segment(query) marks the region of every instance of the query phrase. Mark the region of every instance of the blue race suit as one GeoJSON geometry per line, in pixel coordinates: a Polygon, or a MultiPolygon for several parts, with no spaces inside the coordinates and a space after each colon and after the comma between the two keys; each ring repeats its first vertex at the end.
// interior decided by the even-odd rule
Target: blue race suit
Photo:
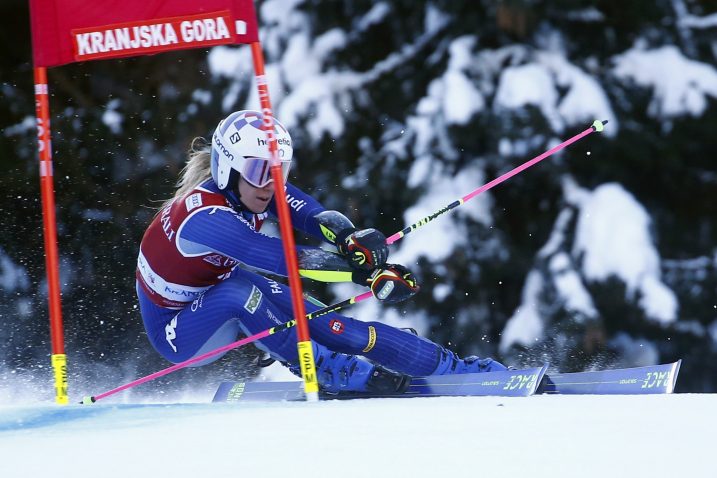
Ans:
{"type": "MultiPolygon", "coordinates": [[[[239,334],[252,335],[291,319],[293,315],[289,288],[256,272],[262,271],[281,276],[287,275],[281,240],[258,232],[267,215],[276,216],[276,196],[270,203],[266,213],[258,214],[242,211],[232,192],[221,192],[210,178],[197,188],[163,208],[148,227],[140,246],[137,271],[137,292],[143,320],[150,342],[159,353],[171,362],[178,363],[236,341],[239,334]]],[[[327,351],[363,356],[388,368],[413,376],[478,370],[456,370],[456,355],[426,339],[379,322],[362,322],[334,312],[311,320],[309,324],[316,355],[327,351]]],[[[317,201],[292,185],[287,183],[286,194],[293,226],[313,236],[325,239],[315,215],[326,210],[317,201]]],[[[298,363],[295,328],[265,337],[257,345],[279,361],[290,364],[298,363]]],[[[313,251],[320,255],[334,255],[320,248],[304,248],[299,251],[313,251]]],[[[306,302],[307,312],[318,310],[318,306],[306,302]]],[[[205,362],[217,360],[218,354],[205,362]]],[[[498,369],[503,365],[493,362],[498,369]]]]}

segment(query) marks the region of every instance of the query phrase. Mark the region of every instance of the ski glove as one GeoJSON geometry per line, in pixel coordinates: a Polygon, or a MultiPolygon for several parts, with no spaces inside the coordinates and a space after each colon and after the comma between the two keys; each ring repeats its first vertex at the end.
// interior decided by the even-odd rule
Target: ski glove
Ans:
{"type": "Polygon", "coordinates": [[[385,265],[389,253],[386,238],[381,232],[372,228],[359,230],[355,229],[345,229],[338,234],[336,240],[338,251],[348,259],[351,267],[357,270],[372,271],[385,265]]]}
{"type": "Polygon", "coordinates": [[[370,286],[373,295],[380,301],[384,303],[391,304],[401,302],[411,297],[417,293],[420,288],[415,277],[408,269],[401,265],[387,264],[382,268],[377,269],[372,272],[360,271],[354,271],[352,278],[353,282],[363,285],[370,286]]]}

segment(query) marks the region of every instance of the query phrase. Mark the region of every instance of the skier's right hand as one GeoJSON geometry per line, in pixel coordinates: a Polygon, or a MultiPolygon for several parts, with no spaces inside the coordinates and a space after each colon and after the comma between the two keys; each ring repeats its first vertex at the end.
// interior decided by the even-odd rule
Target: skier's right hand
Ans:
{"type": "Polygon", "coordinates": [[[415,277],[406,267],[396,264],[385,264],[384,268],[378,268],[369,274],[362,271],[355,271],[353,281],[357,283],[370,286],[373,295],[380,301],[384,303],[392,304],[404,301],[417,293],[420,288],[415,277]]]}

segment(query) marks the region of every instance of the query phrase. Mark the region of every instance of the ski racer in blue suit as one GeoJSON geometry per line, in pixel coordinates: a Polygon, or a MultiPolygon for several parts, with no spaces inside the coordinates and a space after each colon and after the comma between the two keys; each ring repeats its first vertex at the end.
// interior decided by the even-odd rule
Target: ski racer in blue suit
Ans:
{"type": "MultiPolygon", "coordinates": [[[[194,145],[174,196],[159,211],[145,233],[140,246],[136,276],[139,304],[148,338],[155,349],[170,362],[178,363],[236,341],[240,334],[251,335],[293,319],[289,287],[273,278],[287,274],[281,240],[259,232],[266,217],[277,215],[275,191],[269,168],[270,153],[262,125],[262,114],[255,111],[236,111],[220,122],[213,135],[211,145],[194,145]]],[[[455,353],[427,339],[377,321],[365,322],[332,312],[309,321],[320,388],[329,393],[404,390],[412,376],[420,376],[506,370],[503,365],[491,359],[459,358],[455,353]]],[[[293,226],[336,247],[336,253],[316,247],[298,247],[299,274],[320,281],[352,281],[370,288],[376,298],[385,303],[396,303],[412,297],[419,289],[415,276],[404,266],[387,262],[389,253],[384,235],[375,229],[358,229],[341,213],[326,209],[313,198],[287,182],[286,191],[278,197],[288,202],[293,226]]],[[[264,338],[256,345],[295,372],[299,372],[295,327],[264,338]]],[[[284,178],[288,178],[293,152],[290,135],[278,120],[274,124],[284,178]]],[[[307,312],[318,310],[319,306],[306,302],[307,312]]]]}

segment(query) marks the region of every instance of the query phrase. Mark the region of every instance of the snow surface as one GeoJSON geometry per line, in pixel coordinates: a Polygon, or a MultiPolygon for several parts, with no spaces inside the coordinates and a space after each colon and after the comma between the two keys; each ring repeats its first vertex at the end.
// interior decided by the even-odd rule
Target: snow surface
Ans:
{"type": "Polygon", "coordinates": [[[686,476],[696,478],[715,476],[711,456],[716,419],[717,395],[680,394],[647,396],[536,396],[524,398],[462,397],[356,400],[347,402],[218,404],[196,403],[174,404],[105,404],[61,406],[0,406],[0,474],[3,478],[100,476],[104,478],[125,477],[309,477],[405,476],[410,477],[564,477],[601,478],[686,476]]]}

